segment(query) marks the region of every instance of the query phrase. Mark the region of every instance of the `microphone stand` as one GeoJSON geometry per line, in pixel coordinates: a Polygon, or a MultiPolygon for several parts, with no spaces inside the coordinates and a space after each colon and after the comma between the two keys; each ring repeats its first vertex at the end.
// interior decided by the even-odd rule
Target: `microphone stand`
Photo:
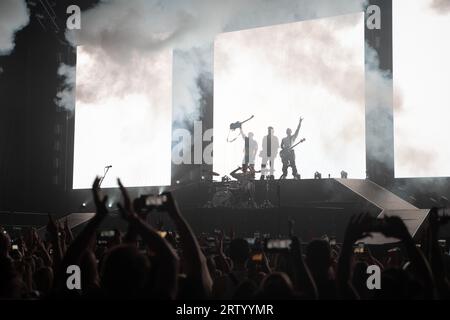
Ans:
{"type": "Polygon", "coordinates": [[[108,172],[111,167],[112,166],[105,166],[104,171],[104,173],[99,183],[99,187],[101,187],[101,185],[106,176],[108,172]]]}

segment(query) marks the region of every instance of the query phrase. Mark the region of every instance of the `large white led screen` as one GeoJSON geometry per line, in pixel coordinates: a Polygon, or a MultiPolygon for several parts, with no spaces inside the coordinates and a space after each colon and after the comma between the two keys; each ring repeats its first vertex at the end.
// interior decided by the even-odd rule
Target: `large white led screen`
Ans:
{"type": "Polygon", "coordinates": [[[395,173],[396,177],[402,178],[421,177],[433,177],[450,176],[450,150],[447,145],[450,134],[449,119],[450,115],[450,2],[433,0],[394,0],[393,5],[393,48],[394,68],[393,72],[394,86],[395,173]]]}
{"type": "Polygon", "coordinates": [[[120,177],[127,186],[136,187],[170,185],[171,171],[171,135],[172,113],[172,51],[153,52],[144,54],[133,53],[125,60],[118,60],[107,56],[98,49],[78,46],[77,55],[75,127],[73,185],[74,189],[89,188],[96,175],[103,176],[105,166],[112,166],[103,182],[102,187],[117,187],[116,178],[120,177]]]}
{"type": "MultiPolygon", "coordinates": [[[[303,178],[312,178],[317,170],[324,176],[339,177],[342,170],[348,172],[350,178],[365,178],[365,132],[364,17],[363,12],[347,15],[220,34],[215,40],[214,68],[214,170],[222,175],[227,174],[242,164],[244,143],[241,137],[231,143],[226,141],[234,139],[239,131],[229,132],[229,124],[255,115],[254,119],[243,125],[244,133],[253,132],[260,152],[263,138],[267,133],[267,127],[272,126],[279,141],[285,136],[287,128],[296,129],[300,117],[305,118],[298,139],[306,138],[306,142],[296,148],[297,167],[303,178]]],[[[281,175],[281,160],[278,156],[275,161],[276,177],[281,175]]],[[[256,156],[256,169],[260,168],[261,158],[256,156]]]]}

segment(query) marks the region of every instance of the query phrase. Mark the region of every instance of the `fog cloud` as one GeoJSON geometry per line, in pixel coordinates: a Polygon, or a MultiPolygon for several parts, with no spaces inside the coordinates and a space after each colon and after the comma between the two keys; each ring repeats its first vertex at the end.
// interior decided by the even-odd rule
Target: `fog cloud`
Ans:
{"type": "Polygon", "coordinates": [[[7,55],[11,53],[15,46],[15,33],[20,30],[24,27],[29,24],[29,12],[25,0],[1,0],[0,3],[0,55],[7,55]]]}

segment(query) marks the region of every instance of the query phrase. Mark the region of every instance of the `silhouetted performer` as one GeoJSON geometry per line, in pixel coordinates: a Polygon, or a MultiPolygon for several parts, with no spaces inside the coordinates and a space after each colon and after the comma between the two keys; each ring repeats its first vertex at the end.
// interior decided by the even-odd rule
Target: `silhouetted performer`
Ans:
{"type": "Polygon", "coordinates": [[[262,159],[261,170],[261,179],[269,178],[274,179],[274,161],[277,156],[279,147],[280,147],[278,138],[274,134],[274,127],[268,127],[268,135],[263,138],[262,145],[262,150],[260,154],[262,159]],[[269,161],[270,170],[266,168],[269,161]],[[266,175],[269,173],[269,176],[266,175]]]}
{"type": "Polygon", "coordinates": [[[240,133],[243,139],[245,144],[244,149],[244,157],[242,163],[243,166],[247,166],[253,170],[254,171],[255,162],[256,154],[258,149],[258,145],[256,141],[254,139],[254,134],[251,132],[248,133],[248,137],[243,131],[241,127],[240,129],[240,133]]]}
{"type": "Polygon", "coordinates": [[[299,124],[293,136],[292,131],[289,127],[286,131],[287,136],[282,139],[281,147],[284,151],[285,155],[282,157],[282,161],[283,165],[282,169],[283,175],[282,173],[281,179],[285,179],[287,177],[287,173],[288,167],[292,167],[292,173],[295,179],[300,179],[297,169],[295,161],[295,151],[292,149],[290,149],[294,144],[297,138],[302,124],[303,118],[300,118],[299,124]]]}
{"type": "Polygon", "coordinates": [[[254,183],[255,173],[254,168],[250,166],[244,165],[236,169],[229,175],[239,181],[241,191],[238,196],[239,202],[238,206],[249,208],[249,207],[254,208],[256,207],[255,196],[255,187],[254,183]]]}

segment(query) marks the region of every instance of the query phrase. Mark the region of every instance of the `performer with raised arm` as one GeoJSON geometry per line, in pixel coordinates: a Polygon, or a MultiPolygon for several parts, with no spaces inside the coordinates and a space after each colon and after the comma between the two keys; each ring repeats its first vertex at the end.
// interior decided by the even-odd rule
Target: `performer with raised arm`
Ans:
{"type": "Polygon", "coordinates": [[[259,156],[262,158],[261,171],[261,180],[264,180],[266,178],[274,179],[274,167],[275,159],[277,156],[279,147],[280,147],[278,138],[274,134],[274,128],[270,126],[268,129],[268,134],[263,138],[262,145],[262,150],[259,156]],[[270,170],[266,168],[269,161],[270,170]]]}
{"type": "Polygon", "coordinates": [[[242,162],[242,166],[248,167],[251,171],[255,171],[255,161],[256,155],[258,148],[258,144],[254,139],[254,134],[250,131],[247,136],[243,130],[241,126],[240,129],[240,134],[242,137],[244,141],[244,157],[242,162]]]}
{"type": "Polygon", "coordinates": [[[286,131],[287,136],[284,138],[282,140],[281,146],[282,150],[280,153],[282,160],[283,165],[282,170],[283,173],[280,179],[285,179],[287,176],[287,171],[290,166],[292,169],[292,173],[295,179],[300,179],[300,175],[298,174],[296,165],[295,160],[295,152],[293,148],[296,139],[297,139],[302,122],[304,118],[300,118],[298,126],[294,134],[292,136],[292,131],[289,127],[286,131]]]}

